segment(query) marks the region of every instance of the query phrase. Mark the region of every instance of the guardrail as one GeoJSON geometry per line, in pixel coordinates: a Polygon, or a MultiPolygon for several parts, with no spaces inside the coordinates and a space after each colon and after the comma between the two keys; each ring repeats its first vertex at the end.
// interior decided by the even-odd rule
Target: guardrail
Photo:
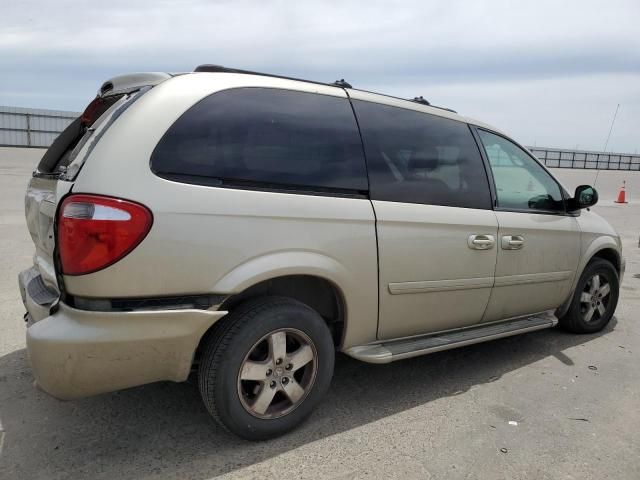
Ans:
{"type": "MultiPolygon", "coordinates": [[[[80,114],[75,112],[67,112],[51,110],[42,110],[0,106],[0,146],[25,147],[36,147],[41,148],[50,146],[57,136],[80,114]]],[[[623,170],[640,171],[640,155],[625,153],[611,153],[594,151],[559,149],[540,147],[528,147],[531,152],[548,167],[555,168],[590,169],[623,170]]]]}
{"type": "Polygon", "coordinates": [[[625,170],[640,171],[640,155],[632,154],[599,152],[595,151],[572,150],[560,149],[552,149],[540,147],[528,147],[531,152],[548,167],[555,168],[589,169],[610,170],[625,170]]]}
{"type": "Polygon", "coordinates": [[[74,112],[66,112],[50,110],[42,110],[11,107],[0,107],[0,146],[33,147],[41,148],[50,146],[53,141],[79,114],[74,112]]]}

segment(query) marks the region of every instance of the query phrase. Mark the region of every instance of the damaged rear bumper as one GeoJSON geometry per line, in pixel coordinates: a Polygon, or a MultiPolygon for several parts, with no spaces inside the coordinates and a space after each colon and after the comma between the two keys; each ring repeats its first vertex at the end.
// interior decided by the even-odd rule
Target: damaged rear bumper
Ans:
{"type": "Polygon", "coordinates": [[[228,312],[196,309],[105,312],[80,310],[59,302],[50,314],[49,307],[40,305],[31,297],[29,288],[24,288],[22,282],[27,277],[21,279],[21,292],[28,311],[27,346],[29,358],[37,384],[42,390],[59,399],[79,398],[159,381],[185,381],[189,374],[196,349],[204,333],[228,312]]]}

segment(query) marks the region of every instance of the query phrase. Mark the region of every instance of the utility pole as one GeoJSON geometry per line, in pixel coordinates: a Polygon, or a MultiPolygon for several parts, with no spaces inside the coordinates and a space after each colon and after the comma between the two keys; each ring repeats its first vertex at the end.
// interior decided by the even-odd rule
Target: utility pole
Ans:
{"type": "MultiPolygon", "coordinates": [[[[617,105],[613,118],[609,132],[603,149],[603,153],[606,153],[607,148],[612,131],[617,115],[620,105],[621,104],[617,104],[617,105]]],[[[601,169],[597,168],[597,163],[596,166],[596,175],[593,184],[594,188],[597,182],[600,170],[601,169]]]]}
{"type": "Polygon", "coordinates": [[[603,150],[603,152],[606,152],[612,131],[617,115],[620,105],[621,104],[617,104],[617,105],[613,118],[611,125],[603,150]]]}

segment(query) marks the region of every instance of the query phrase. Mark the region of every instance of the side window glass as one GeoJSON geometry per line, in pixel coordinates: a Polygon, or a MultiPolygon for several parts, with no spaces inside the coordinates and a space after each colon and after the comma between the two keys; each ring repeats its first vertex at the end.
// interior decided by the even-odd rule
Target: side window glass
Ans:
{"type": "Polygon", "coordinates": [[[238,88],[215,93],[196,104],[179,118],[167,131],[154,150],[151,160],[152,169],[156,174],[179,181],[196,182],[200,179],[215,179],[227,185],[263,185],[269,188],[292,188],[317,191],[341,191],[363,193],[368,189],[366,166],[356,121],[348,99],[296,91],[264,88],[238,88]]]}
{"type": "Polygon", "coordinates": [[[357,100],[353,102],[362,133],[369,172],[371,198],[377,200],[471,208],[491,209],[491,200],[488,181],[478,147],[466,123],[426,113],[357,100]]]}
{"type": "Polygon", "coordinates": [[[518,146],[501,136],[479,129],[478,131],[490,163],[496,187],[498,207],[502,208],[522,210],[559,211],[564,210],[563,198],[558,183],[534,159],[518,146]]]}

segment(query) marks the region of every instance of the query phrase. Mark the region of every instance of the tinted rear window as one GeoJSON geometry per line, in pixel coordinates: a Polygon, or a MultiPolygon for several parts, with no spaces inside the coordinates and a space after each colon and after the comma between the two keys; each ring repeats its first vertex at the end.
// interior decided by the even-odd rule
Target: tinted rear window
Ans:
{"type": "Polygon", "coordinates": [[[156,174],[179,181],[192,181],[196,183],[203,179],[212,179],[231,186],[244,184],[326,190],[367,191],[366,167],[360,138],[351,107],[347,99],[323,95],[285,90],[262,88],[241,88],[218,92],[204,99],[190,109],[177,120],[162,138],[152,155],[151,167],[156,174]]]}
{"type": "Polygon", "coordinates": [[[379,200],[472,208],[491,209],[491,200],[488,179],[478,147],[469,128],[465,123],[425,113],[362,101],[353,101],[362,134],[369,170],[371,199],[379,200]]]}

